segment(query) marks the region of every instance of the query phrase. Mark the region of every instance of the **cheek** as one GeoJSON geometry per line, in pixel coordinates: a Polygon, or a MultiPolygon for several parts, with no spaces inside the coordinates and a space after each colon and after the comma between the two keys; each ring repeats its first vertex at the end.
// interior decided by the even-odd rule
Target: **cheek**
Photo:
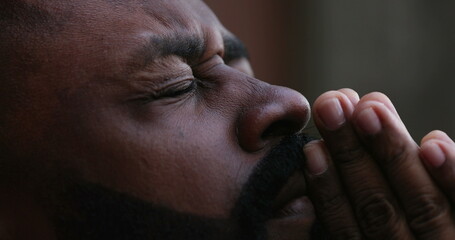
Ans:
{"type": "Polygon", "coordinates": [[[121,191],[129,193],[141,199],[183,212],[210,217],[227,217],[236,200],[241,187],[246,181],[256,161],[253,157],[243,153],[235,141],[235,136],[231,136],[228,123],[220,117],[210,117],[199,115],[194,119],[188,119],[184,121],[176,117],[168,116],[166,121],[135,122],[130,119],[123,119],[117,114],[115,120],[103,119],[103,124],[93,124],[89,122],[85,125],[92,128],[85,131],[80,131],[80,134],[91,133],[90,137],[85,137],[84,146],[79,151],[79,159],[85,160],[76,164],[84,179],[121,191]],[[91,126],[97,126],[96,130],[91,126]]]}
{"type": "Polygon", "coordinates": [[[156,191],[151,198],[160,203],[182,211],[213,217],[227,217],[236,200],[241,187],[247,178],[255,161],[251,161],[238,150],[236,145],[222,127],[200,120],[201,121],[182,124],[174,123],[172,128],[162,128],[167,130],[153,131],[146,135],[150,137],[148,147],[144,145],[145,152],[151,152],[142,158],[142,163],[145,167],[144,177],[150,180],[146,183],[152,186],[156,191]],[[150,138],[154,136],[160,136],[159,140],[150,138]]]}

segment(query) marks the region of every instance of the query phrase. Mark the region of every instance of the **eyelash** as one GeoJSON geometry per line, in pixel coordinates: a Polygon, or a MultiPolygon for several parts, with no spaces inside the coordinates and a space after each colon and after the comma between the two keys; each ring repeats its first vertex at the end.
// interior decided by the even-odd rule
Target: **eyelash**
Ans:
{"type": "Polygon", "coordinates": [[[145,104],[161,99],[168,99],[177,98],[181,96],[189,93],[195,90],[197,86],[197,82],[196,78],[191,80],[187,80],[191,82],[189,85],[182,89],[179,88],[181,87],[168,87],[170,88],[164,90],[157,93],[150,94],[147,96],[137,99],[144,104],[145,104]]]}
{"type": "Polygon", "coordinates": [[[160,94],[160,98],[172,98],[180,96],[191,92],[196,89],[197,84],[195,79],[193,79],[189,85],[185,88],[176,90],[172,89],[167,90],[160,94]]]}

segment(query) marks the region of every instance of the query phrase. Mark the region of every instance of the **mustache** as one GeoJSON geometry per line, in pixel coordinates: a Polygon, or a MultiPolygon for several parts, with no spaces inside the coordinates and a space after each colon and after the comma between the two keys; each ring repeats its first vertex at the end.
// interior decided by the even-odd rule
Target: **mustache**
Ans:
{"type": "Polygon", "coordinates": [[[265,222],[272,217],[272,205],[277,196],[292,174],[303,169],[305,162],[305,157],[303,153],[303,146],[307,143],[315,139],[304,134],[296,134],[284,138],[279,144],[272,148],[268,154],[260,161],[255,169],[242,189],[236,204],[231,213],[232,217],[238,221],[243,230],[242,239],[266,239],[265,222]]]}
{"type": "Polygon", "coordinates": [[[302,169],[304,164],[303,145],[314,139],[301,134],[285,138],[276,146],[260,161],[242,189],[231,214],[232,219],[216,219],[181,213],[165,207],[150,203],[132,196],[94,183],[86,182],[80,179],[69,179],[59,198],[66,204],[58,203],[56,214],[51,217],[58,230],[57,235],[59,239],[85,239],[89,240],[102,239],[132,239],[136,240],[155,239],[177,240],[186,239],[211,240],[253,239],[266,239],[265,223],[271,216],[271,206],[279,192],[294,172],[302,169]]]}

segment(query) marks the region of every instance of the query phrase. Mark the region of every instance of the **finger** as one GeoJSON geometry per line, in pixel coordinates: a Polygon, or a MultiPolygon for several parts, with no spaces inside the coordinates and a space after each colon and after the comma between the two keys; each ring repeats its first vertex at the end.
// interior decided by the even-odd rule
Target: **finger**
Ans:
{"type": "Polygon", "coordinates": [[[365,237],[369,239],[412,239],[412,235],[406,225],[405,220],[391,191],[377,166],[356,135],[349,122],[352,112],[354,108],[346,96],[340,92],[328,92],[320,97],[316,100],[313,107],[315,123],[323,137],[334,163],[339,171],[340,177],[347,192],[360,228],[365,237]]]}
{"type": "Polygon", "coordinates": [[[427,169],[433,178],[443,191],[449,198],[452,204],[455,204],[455,144],[453,140],[443,132],[439,131],[433,131],[427,135],[422,139],[421,146],[420,155],[427,169]]]}
{"type": "Polygon", "coordinates": [[[347,96],[348,98],[351,102],[354,107],[356,106],[360,99],[360,98],[357,92],[351,89],[347,88],[344,88],[337,90],[347,96]]]}
{"type": "Polygon", "coordinates": [[[391,101],[385,94],[378,92],[372,92],[374,93],[370,93],[362,97],[362,102],[373,101],[378,101],[385,105],[391,112],[401,120],[401,119],[396,109],[391,101]]]}
{"type": "Polygon", "coordinates": [[[454,142],[445,132],[438,130],[434,130],[422,138],[421,143],[422,144],[429,140],[436,139],[437,139],[450,144],[454,144],[454,142]]]}
{"type": "Polygon", "coordinates": [[[315,100],[313,107],[314,116],[316,125],[323,126],[322,130],[333,131],[338,129],[346,123],[347,119],[351,119],[350,118],[354,110],[354,106],[351,101],[346,95],[341,92],[337,91],[330,91],[323,94],[315,100]],[[324,116],[322,118],[319,116],[324,116]]]}
{"type": "Polygon", "coordinates": [[[347,197],[343,190],[335,169],[331,161],[323,142],[321,141],[314,141],[305,145],[304,150],[307,159],[305,173],[308,193],[314,205],[318,219],[322,224],[329,235],[333,239],[361,239],[361,233],[358,227],[347,197]]]}
{"type": "Polygon", "coordinates": [[[418,239],[455,239],[455,235],[454,222],[451,215],[449,202],[436,186],[420,161],[418,147],[409,134],[401,121],[382,100],[384,96],[373,93],[367,98],[368,102],[361,99],[353,115],[353,121],[357,132],[362,140],[363,144],[367,147],[384,173],[406,214],[408,225],[418,239]]]}

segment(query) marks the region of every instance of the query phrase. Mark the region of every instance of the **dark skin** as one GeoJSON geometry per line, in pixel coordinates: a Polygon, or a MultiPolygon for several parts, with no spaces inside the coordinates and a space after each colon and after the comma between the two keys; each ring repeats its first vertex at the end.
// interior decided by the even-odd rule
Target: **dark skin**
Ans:
{"type": "Polygon", "coordinates": [[[413,141],[389,99],[384,94],[372,93],[360,98],[353,90],[343,89],[339,91],[332,91],[324,94],[316,100],[313,110],[315,114],[316,123],[325,142],[314,142],[307,145],[305,151],[308,157],[306,174],[308,187],[320,219],[335,239],[454,239],[455,231],[452,210],[454,203],[453,192],[455,144],[446,134],[440,131],[433,131],[423,138],[420,147],[413,141]],[[333,114],[339,101],[339,114],[333,114]],[[345,139],[341,143],[338,139],[345,139]]]}
{"type": "MultiPolygon", "coordinates": [[[[236,239],[244,231],[232,212],[246,183],[272,148],[284,138],[300,131],[307,123],[310,115],[309,104],[301,94],[290,89],[267,84],[253,77],[247,58],[227,46],[236,41],[202,2],[197,0],[151,1],[30,1],[26,4],[1,2],[13,18],[2,20],[2,53],[0,106],[4,114],[0,117],[2,158],[1,173],[0,232],[2,239],[70,239],[55,219],[62,215],[71,220],[86,216],[76,205],[71,186],[94,186],[118,208],[122,202],[125,212],[134,213],[136,206],[142,206],[138,212],[161,209],[174,220],[207,223],[204,228],[215,232],[213,239],[221,237],[236,239]]],[[[360,98],[352,90],[345,89],[324,94],[315,102],[313,109],[316,124],[325,141],[309,143],[304,149],[308,159],[304,177],[299,171],[287,173],[288,180],[270,205],[278,210],[295,210],[292,214],[268,219],[264,224],[268,239],[308,239],[315,218],[312,204],[301,196],[308,193],[312,199],[318,217],[329,234],[339,239],[384,239],[392,235],[399,239],[453,239],[455,230],[452,219],[455,143],[442,132],[433,132],[423,139],[420,147],[412,141],[386,96],[375,93],[360,98]],[[375,122],[365,109],[374,109],[380,119],[381,127],[375,127],[375,122]],[[343,113],[333,107],[334,99],[340,99],[343,113]],[[373,209],[374,214],[366,214],[362,209],[373,209]],[[334,121],[341,115],[346,116],[344,121],[334,121]]],[[[100,195],[84,190],[89,199],[100,195]]]]}
{"type": "MultiPolygon", "coordinates": [[[[28,203],[32,212],[45,227],[38,228],[30,235],[45,236],[58,231],[53,222],[45,219],[62,214],[52,206],[69,205],[61,195],[72,182],[84,181],[126,194],[134,198],[178,212],[213,219],[229,219],[243,186],[259,162],[283,137],[298,131],[307,123],[309,116],[309,103],[301,94],[290,89],[267,84],[254,78],[245,55],[234,56],[223,46],[234,38],[217,20],[207,7],[200,1],[166,1],[140,3],[96,1],[85,2],[45,1],[28,4],[47,11],[48,16],[41,13],[35,18],[44,18],[42,26],[32,26],[30,32],[19,28],[20,34],[29,37],[18,43],[9,39],[10,47],[1,49],[11,56],[5,71],[2,105],[7,112],[2,118],[4,137],[2,141],[8,153],[6,160],[2,178],[5,207],[12,210],[1,219],[9,219],[7,229],[20,236],[31,231],[13,231],[36,225],[32,218],[13,214],[28,203]],[[31,199],[30,202],[15,205],[16,199],[31,199]],[[47,26],[57,20],[50,33],[47,26]],[[165,42],[174,42],[166,51],[165,42]]],[[[299,175],[276,203],[287,201],[291,197],[304,194],[303,176],[299,175]]],[[[306,220],[301,232],[308,232],[312,221],[306,220]]],[[[73,216],[72,208],[64,210],[73,216]]],[[[310,212],[306,219],[311,219],[315,216],[310,212]]]]}

